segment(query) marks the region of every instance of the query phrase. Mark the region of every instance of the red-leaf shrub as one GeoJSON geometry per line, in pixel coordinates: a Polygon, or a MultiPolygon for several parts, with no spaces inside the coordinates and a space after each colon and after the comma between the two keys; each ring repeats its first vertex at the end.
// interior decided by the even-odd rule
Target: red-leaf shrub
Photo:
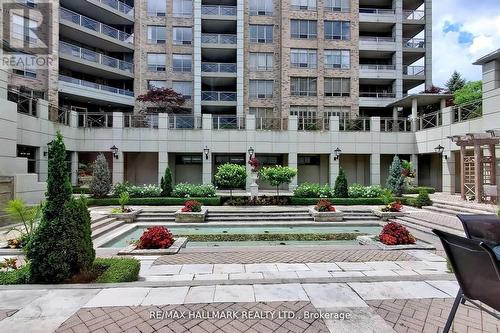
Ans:
{"type": "Polygon", "coordinates": [[[192,200],[188,201],[187,200],[184,204],[184,207],[180,210],[183,212],[201,212],[201,209],[202,205],[200,202],[192,200]]]}
{"type": "Polygon", "coordinates": [[[252,168],[252,172],[257,172],[259,167],[260,167],[260,161],[254,156],[252,156],[248,162],[248,163],[251,167],[252,168]]]}
{"type": "Polygon", "coordinates": [[[316,210],[320,212],[335,212],[336,210],[334,206],[332,205],[330,201],[323,199],[321,199],[317,204],[315,207],[316,210]]]}
{"type": "Polygon", "coordinates": [[[381,242],[386,245],[400,245],[415,244],[416,241],[413,235],[411,235],[407,228],[400,224],[395,222],[391,222],[386,224],[381,232],[379,236],[381,242]]]}
{"type": "Polygon", "coordinates": [[[154,226],[156,227],[151,227],[145,230],[139,241],[138,248],[141,249],[164,249],[168,248],[173,244],[174,240],[172,233],[166,228],[162,226],[154,226]]]}
{"type": "Polygon", "coordinates": [[[399,212],[402,210],[403,206],[400,201],[396,201],[389,204],[381,209],[384,212],[399,212]]]}

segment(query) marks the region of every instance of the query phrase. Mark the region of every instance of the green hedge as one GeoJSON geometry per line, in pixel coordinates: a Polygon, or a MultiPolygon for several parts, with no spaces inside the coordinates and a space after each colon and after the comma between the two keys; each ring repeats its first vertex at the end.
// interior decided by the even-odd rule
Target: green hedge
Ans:
{"type": "MultiPolygon", "coordinates": [[[[335,205],[383,205],[384,203],[381,198],[327,198],[331,203],[335,205]]],[[[322,199],[327,199],[325,198],[303,198],[291,197],[291,205],[316,205],[318,201],[322,199]]]]}
{"type": "Polygon", "coordinates": [[[431,187],[419,186],[421,187],[412,187],[404,190],[403,193],[406,194],[418,194],[423,190],[430,194],[432,194],[436,192],[435,188],[431,187]]]}
{"type": "Polygon", "coordinates": [[[247,241],[321,241],[344,240],[354,240],[359,236],[363,234],[359,233],[335,233],[327,234],[305,233],[303,234],[217,234],[195,235],[176,235],[176,237],[184,237],[188,238],[188,241],[197,242],[224,242],[247,241]]]}
{"type": "Polygon", "coordinates": [[[28,284],[30,281],[30,269],[29,264],[28,264],[16,270],[10,270],[5,272],[0,272],[0,285],[28,284]]]}
{"type": "Polygon", "coordinates": [[[95,283],[109,283],[130,282],[137,281],[139,276],[140,263],[137,259],[129,258],[97,258],[94,263],[94,265],[102,266],[106,268],[104,272],[96,279],[95,283]]]}
{"type": "Polygon", "coordinates": [[[72,189],[72,193],[75,194],[91,194],[90,189],[85,187],[73,187],[72,189]]]}
{"type": "MultiPolygon", "coordinates": [[[[215,206],[220,205],[221,201],[220,197],[213,197],[197,198],[193,197],[189,198],[171,198],[173,197],[164,198],[158,197],[160,198],[131,198],[128,203],[128,205],[147,205],[152,206],[175,205],[183,205],[186,201],[191,200],[195,200],[200,202],[204,205],[211,206],[215,206]]],[[[87,200],[88,202],[88,206],[100,206],[119,205],[118,198],[109,198],[99,199],[91,198],[87,200]]]]}

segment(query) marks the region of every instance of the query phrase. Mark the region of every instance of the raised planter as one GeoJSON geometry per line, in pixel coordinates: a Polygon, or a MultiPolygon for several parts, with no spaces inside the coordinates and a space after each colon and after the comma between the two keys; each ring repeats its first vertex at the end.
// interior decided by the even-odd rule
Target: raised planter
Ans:
{"type": "Polygon", "coordinates": [[[137,209],[129,213],[112,213],[108,215],[109,217],[119,219],[117,220],[122,220],[129,223],[134,222],[138,214],[142,212],[142,209],[137,209]]]}
{"type": "Polygon", "coordinates": [[[175,238],[174,242],[169,248],[163,249],[137,249],[135,245],[131,245],[119,251],[117,255],[170,255],[178,253],[181,248],[184,247],[188,239],[184,237],[175,238]]]}
{"type": "Polygon", "coordinates": [[[388,219],[400,217],[404,216],[406,214],[403,212],[384,212],[379,209],[372,209],[372,213],[383,220],[383,221],[387,221],[388,219]]]}
{"type": "Polygon", "coordinates": [[[310,207],[309,210],[309,214],[313,217],[315,222],[339,222],[343,221],[343,217],[344,213],[343,212],[338,210],[336,211],[321,212],[317,211],[314,207],[310,207]]]}
{"type": "Polygon", "coordinates": [[[383,243],[376,239],[374,239],[378,236],[372,235],[367,235],[363,236],[358,236],[357,241],[362,245],[370,245],[375,246],[385,251],[396,250],[414,250],[418,249],[423,250],[421,249],[428,250],[434,250],[436,249],[434,245],[418,240],[417,239],[415,244],[403,245],[387,245],[383,243]]]}
{"type": "Polygon", "coordinates": [[[205,218],[207,214],[208,210],[205,208],[203,206],[201,212],[182,212],[181,209],[175,212],[175,222],[182,223],[200,223],[205,222],[205,218]]]}

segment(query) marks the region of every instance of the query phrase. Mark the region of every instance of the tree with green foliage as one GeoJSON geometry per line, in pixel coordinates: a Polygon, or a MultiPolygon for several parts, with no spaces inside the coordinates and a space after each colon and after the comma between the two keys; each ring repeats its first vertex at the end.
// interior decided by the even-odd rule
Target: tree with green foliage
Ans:
{"type": "Polygon", "coordinates": [[[101,198],[106,197],[111,190],[112,186],[111,181],[111,175],[107,161],[103,153],[99,153],[95,162],[94,162],[92,179],[90,185],[90,191],[95,198],[101,198]]]}
{"type": "Polygon", "coordinates": [[[217,185],[223,188],[228,188],[230,191],[230,195],[232,199],[232,189],[244,187],[246,183],[247,175],[245,166],[240,165],[236,164],[226,163],[219,166],[216,173],[214,177],[217,185]]]}
{"type": "Polygon", "coordinates": [[[460,89],[454,92],[454,104],[459,105],[482,99],[482,81],[472,81],[467,83],[460,89]]]}
{"type": "Polygon", "coordinates": [[[279,196],[279,187],[283,184],[290,184],[295,176],[297,175],[297,170],[293,168],[281,166],[277,166],[265,167],[260,170],[260,175],[263,180],[268,182],[271,185],[276,187],[277,191],[277,196],[279,196]]]}
{"type": "Polygon", "coordinates": [[[340,167],[339,172],[339,173],[336,179],[334,187],[334,197],[337,198],[347,198],[348,196],[348,185],[346,177],[344,170],[340,167]]]}
{"type": "Polygon", "coordinates": [[[403,170],[401,161],[397,155],[394,158],[392,163],[389,169],[389,175],[386,183],[386,187],[396,196],[401,196],[403,191],[404,183],[405,178],[403,174],[403,170]]]}
{"type": "Polygon", "coordinates": [[[454,93],[464,87],[467,82],[465,78],[458,72],[455,70],[449,80],[445,84],[450,93],[454,93]]]}
{"type": "Polygon", "coordinates": [[[430,206],[432,205],[432,201],[429,196],[428,192],[424,190],[421,190],[418,195],[415,199],[415,206],[419,208],[421,208],[424,206],[430,206]]]}
{"type": "Polygon", "coordinates": [[[161,179],[160,185],[161,189],[161,196],[164,197],[170,197],[173,189],[172,184],[172,175],[171,171],[169,167],[168,166],[165,170],[164,176],[161,179]]]}

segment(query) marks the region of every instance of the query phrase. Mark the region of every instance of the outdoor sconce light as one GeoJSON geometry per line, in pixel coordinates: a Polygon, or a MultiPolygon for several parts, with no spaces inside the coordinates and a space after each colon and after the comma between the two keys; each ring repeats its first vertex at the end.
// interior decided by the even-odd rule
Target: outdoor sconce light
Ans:
{"type": "Polygon", "coordinates": [[[339,159],[341,152],[342,152],[340,148],[337,147],[334,151],[334,161],[337,161],[339,159]]]}
{"type": "Polygon", "coordinates": [[[255,151],[256,150],[252,147],[251,146],[248,150],[249,156],[252,157],[254,155],[255,151]]]}
{"type": "Polygon", "coordinates": [[[48,151],[49,147],[53,144],[54,141],[53,140],[47,143],[47,148],[44,149],[43,155],[46,156],[48,155],[48,151]]]}
{"type": "Polygon", "coordinates": [[[440,145],[439,145],[436,147],[435,148],[436,153],[437,153],[444,156],[444,157],[446,161],[448,157],[447,155],[443,155],[444,149],[444,147],[440,145]]]}
{"type": "Polygon", "coordinates": [[[205,155],[205,159],[208,160],[209,158],[210,149],[206,146],[205,147],[203,150],[203,151],[205,155]]]}
{"type": "Polygon", "coordinates": [[[119,158],[118,153],[118,149],[114,144],[110,149],[112,152],[114,158],[117,159],[119,158]]]}

